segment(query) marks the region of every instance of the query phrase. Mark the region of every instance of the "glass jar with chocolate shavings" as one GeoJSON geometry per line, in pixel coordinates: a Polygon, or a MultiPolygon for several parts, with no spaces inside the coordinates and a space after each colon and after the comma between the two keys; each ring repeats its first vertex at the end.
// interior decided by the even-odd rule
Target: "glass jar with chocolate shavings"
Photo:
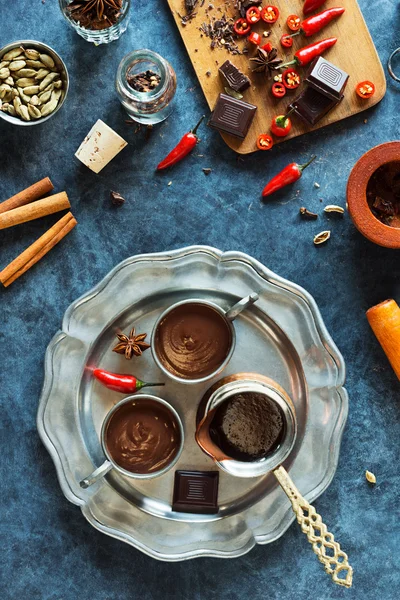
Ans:
{"type": "Polygon", "coordinates": [[[130,6],[131,0],[59,0],[59,4],[64,17],[74,30],[87,41],[91,42],[97,45],[111,42],[118,39],[126,30],[128,26],[130,14],[130,6]]]}
{"type": "Polygon", "coordinates": [[[116,89],[121,103],[130,117],[137,122],[148,125],[152,125],[165,120],[173,110],[173,101],[176,89],[176,74],[171,65],[160,55],[150,50],[144,49],[133,51],[123,58],[118,68],[116,78],[116,89]]]}

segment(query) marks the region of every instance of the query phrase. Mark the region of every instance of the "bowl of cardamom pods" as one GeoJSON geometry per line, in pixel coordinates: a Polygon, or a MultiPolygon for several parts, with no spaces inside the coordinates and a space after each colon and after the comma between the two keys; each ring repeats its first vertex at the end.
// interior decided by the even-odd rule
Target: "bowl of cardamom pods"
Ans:
{"type": "Polygon", "coordinates": [[[69,87],[69,78],[66,66],[59,55],[49,46],[41,42],[30,40],[21,40],[7,45],[0,49],[0,117],[14,125],[30,126],[40,124],[54,116],[61,108],[66,98],[69,87]]]}

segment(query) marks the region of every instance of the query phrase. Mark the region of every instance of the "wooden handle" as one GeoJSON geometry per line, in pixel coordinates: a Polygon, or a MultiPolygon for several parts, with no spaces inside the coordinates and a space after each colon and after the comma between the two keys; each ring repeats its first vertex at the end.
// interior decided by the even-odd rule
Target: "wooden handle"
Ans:
{"type": "Polygon", "coordinates": [[[389,299],[368,310],[366,314],[369,323],[384,351],[398,378],[400,379],[400,307],[393,299],[389,299]]]}
{"type": "Polygon", "coordinates": [[[326,572],[332,576],[332,580],[337,584],[345,587],[350,588],[352,584],[353,568],[349,565],[347,554],[342,551],[338,542],[335,541],[333,534],[329,533],[326,526],[322,521],[321,516],[316,512],[315,508],[304,499],[299,492],[285,469],[281,466],[274,471],[275,476],[291,502],[293,510],[295,514],[303,532],[307,535],[307,539],[312,545],[313,550],[324,567],[326,572]]]}

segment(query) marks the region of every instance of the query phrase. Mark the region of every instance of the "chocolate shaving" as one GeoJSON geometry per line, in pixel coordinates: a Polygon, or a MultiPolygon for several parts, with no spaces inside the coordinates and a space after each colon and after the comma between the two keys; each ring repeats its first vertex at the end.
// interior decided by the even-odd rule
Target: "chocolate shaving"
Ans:
{"type": "Polygon", "coordinates": [[[203,22],[199,28],[200,32],[207,36],[211,40],[210,45],[210,49],[220,48],[224,48],[233,55],[242,54],[235,40],[234,24],[234,20],[223,14],[220,18],[212,17],[208,23],[203,22]]]}
{"type": "Polygon", "coordinates": [[[122,195],[117,192],[113,191],[111,191],[110,194],[111,201],[113,205],[118,207],[122,206],[125,202],[125,200],[122,195]]]}

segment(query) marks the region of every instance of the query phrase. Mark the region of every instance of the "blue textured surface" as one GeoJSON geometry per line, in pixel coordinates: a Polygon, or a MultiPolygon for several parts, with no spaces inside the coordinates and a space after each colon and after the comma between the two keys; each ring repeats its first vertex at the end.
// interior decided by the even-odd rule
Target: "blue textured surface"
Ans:
{"type": "MultiPolygon", "coordinates": [[[[320,217],[317,223],[298,222],[299,205],[322,211],[321,202],[345,204],[345,184],[354,162],[370,147],[399,137],[398,107],[400,87],[389,81],[386,98],[373,110],[277,147],[273,152],[237,159],[215,132],[202,128],[202,144],[186,162],[166,175],[153,176],[154,165],[208,108],[165,1],[133,0],[134,15],[127,34],[110,46],[96,48],[82,40],[62,19],[56,0],[13,2],[0,0],[0,45],[22,38],[42,40],[57,49],[66,62],[72,79],[67,104],[54,119],[34,128],[13,127],[0,120],[0,199],[4,199],[48,174],[58,190],[67,190],[80,226],[27,275],[0,295],[1,420],[0,591],[1,600],[48,600],[160,598],[236,600],[241,598],[298,600],[348,598],[392,600],[400,596],[398,556],[399,538],[399,384],[366,322],[364,310],[389,296],[400,300],[400,253],[373,246],[358,233],[348,219],[320,217]],[[283,276],[307,288],[317,300],[325,322],[347,363],[350,410],[337,473],[327,492],[314,503],[347,552],[355,571],[352,591],[333,586],[295,525],[278,541],[235,560],[202,559],[180,564],[159,563],[93,529],[60,492],[52,462],[37,436],[35,418],[42,381],[44,352],[68,305],[129,255],[176,248],[196,242],[247,252],[283,276]],[[112,87],[117,64],[129,50],[148,46],[167,57],[176,69],[179,85],[175,114],[155,130],[149,140],[128,126],[112,87]],[[126,138],[130,144],[100,175],[94,175],[74,158],[73,154],[97,117],[102,119],[126,138]],[[294,159],[302,162],[313,152],[319,161],[305,173],[301,183],[264,206],[259,202],[259,191],[269,176],[294,159]],[[325,247],[313,248],[312,235],[325,228],[332,228],[332,239],[325,247]],[[120,210],[109,206],[109,189],[116,189],[128,199],[120,210]],[[377,475],[378,484],[372,489],[363,478],[366,467],[377,475]],[[208,178],[202,172],[203,166],[214,169],[208,178]]],[[[360,2],[383,63],[400,41],[392,38],[399,27],[399,4],[390,0],[360,2]]],[[[2,268],[57,220],[55,216],[0,232],[0,252],[2,268]]]]}

